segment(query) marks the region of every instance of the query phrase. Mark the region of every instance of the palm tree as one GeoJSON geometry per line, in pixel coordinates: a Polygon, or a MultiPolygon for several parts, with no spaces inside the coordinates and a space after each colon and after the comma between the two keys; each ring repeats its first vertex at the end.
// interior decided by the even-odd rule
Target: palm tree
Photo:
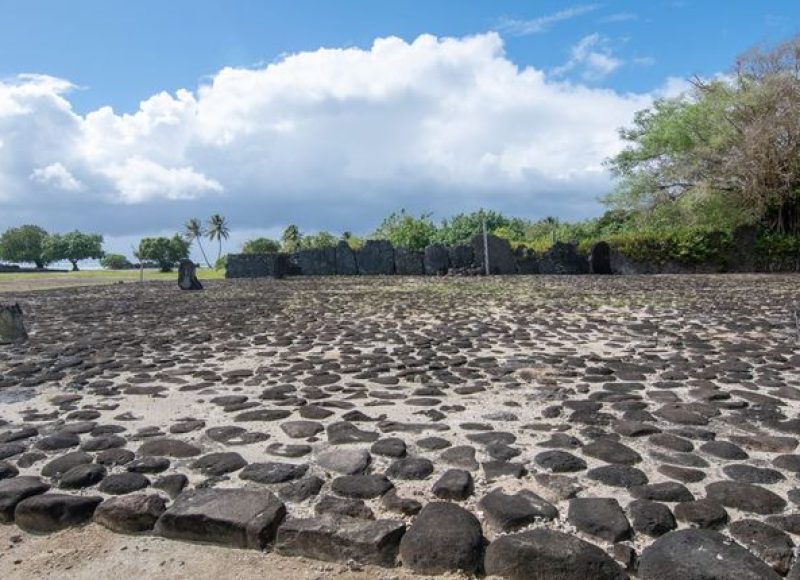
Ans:
{"type": "Polygon", "coordinates": [[[217,261],[220,260],[222,252],[222,239],[227,240],[229,236],[230,232],[228,225],[225,218],[218,214],[214,214],[209,218],[207,235],[210,240],[218,240],[219,248],[217,261]]]}
{"type": "Polygon", "coordinates": [[[190,218],[184,226],[185,236],[189,241],[196,241],[208,267],[211,268],[211,265],[202,245],[201,240],[205,233],[202,223],[198,218],[190,218]]]}

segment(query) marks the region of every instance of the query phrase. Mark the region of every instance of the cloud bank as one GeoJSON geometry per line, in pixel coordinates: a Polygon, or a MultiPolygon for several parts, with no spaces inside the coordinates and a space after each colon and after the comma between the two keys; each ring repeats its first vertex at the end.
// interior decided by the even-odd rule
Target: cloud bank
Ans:
{"type": "Polygon", "coordinates": [[[531,216],[583,217],[597,211],[595,198],[610,186],[602,161],[620,149],[617,129],[630,122],[635,111],[651,104],[649,94],[624,94],[565,81],[530,67],[520,68],[506,57],[500,35],[490,33],[457,39],[423,35],[410,42],[393,37],[376,39],[370,48],[323,49],[289,55],[261,69],[222,68],[198,89],[152,95],[131,114],[119,114],[107,106],[80,116],[68,100],[74,87],[69,81],[42,75],[22,75],[0,83],[0,227],[34,221],[56,230],[81,227],[111,235],[127,235],[178,228],[189,216],[223,212],[237,228],[265,229],[292,222],[311,229],[367,231],[382,214],[400,208],[435,211],[439,216],[484,206],[531,216]]]}

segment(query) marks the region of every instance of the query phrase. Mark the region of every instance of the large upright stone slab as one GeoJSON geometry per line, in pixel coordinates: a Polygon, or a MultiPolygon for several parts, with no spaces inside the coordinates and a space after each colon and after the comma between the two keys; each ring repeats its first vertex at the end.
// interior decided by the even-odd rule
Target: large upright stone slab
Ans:
{"type": "Polygon", "coordinates": [[[450,265],[450,253],[448,247],[442,244],[433,244],[426,247],[424,253],[424,270],[426,275],[443,275],[448,272],[450,265]]]}
{"type": "Polygon", "coordinates": [[[267,491],[243,489],[220,489],[208,488],[183,492],[159,519],[155,528],[156,533],[167,538],[216,544],[240,548],[263,549],[273,542],[279,525],[283,522],[286,512],[284,504],[274,495],[267,491]]]}
{"type": "Polygon", "coordinates": [[[6,304],[0,303],[0,344],[7,344],[26,341],[28,337],[24,324],[22,310],[19,304],[6,304]]]}
{"type": "MultiPolygon", "coordinates": [[[[507,275],[516,273],[516,260],[508,240],[489,234],[487,237],[487,242],[489,258],[490,274],[497,275],[507,275]]],[[[484,237],[480,234],[473,237],[471,242],[473,249],[476,265],[485,271],[484,248],[484,237]]]]}
{"type": "Polygon", "coordinates": [[[325,276],[337,274],[337,247],[326,247],[324,248],[319,248],[299,250],[293,254],[292,259],[299,268],[302,275],[313,276],[325,276]]]}
{"type": "Polygon", "coordinates": [[[357,259],[359,274],[366,275],[391,275],[395,273],[394,255],[395,251],[391,243],[387,240],[367,240],[364,245],[357,253],[357,259]]]}
{"type": "Polygon", "coordinates": [[[395,273],[399,275],[422,275],[424,272],[424,256],[422,252],[405,248],[397,248],[395,251],[395,273]]]}
{"type": "Polygon", "coordinates": [[[540,263],[540,272],[543,274],[584,274],[589,272],[589,266],[588,259],[579,253],[577,249],[577,245],[573,243],[555,242],[551,248],[545,252],[540,263]]]}
{"type": "Polygon", "coordinates": [[[290,263],[288,254],[282,253],[266,253],[262,254],[229,254],[227,259],[225,277],[229,279],[232,278],[251,278],[272,277],[278,279],[282,278],[289,274],[290,263]]]}
{"type": "Polygon", "coordinates": [[[358,275],[358,268],[355,253],[346,241],[341,240],[336,247],[336,270],[338,275],[358,275]]]}
{"type": "Polygon", "coordinates": [[[459,245],[449,247],[449,258],[451,267],[457,269],[464,269],[474,267],[475,257],[473,246],[469,244],[461,244],[459,245]]]}
{"type": "Polygon", "coordinates": [[[405,531],[405,526],[402,522],[393,520],[366,520],[329,514],[320,517],[291,519],[279,527],[274,550],[281,555],[304,557],[327,561],[354,561],[358,563],[391,567],[395,565],[401,539],[405,531]]]}
{"type": "Polygon", "coordinates": [[[589,272],[593,274],[612,274],[611,259],[611,249],[608,243],[601,241],[593,245],[590,249],[588,254],[589,272]]]}

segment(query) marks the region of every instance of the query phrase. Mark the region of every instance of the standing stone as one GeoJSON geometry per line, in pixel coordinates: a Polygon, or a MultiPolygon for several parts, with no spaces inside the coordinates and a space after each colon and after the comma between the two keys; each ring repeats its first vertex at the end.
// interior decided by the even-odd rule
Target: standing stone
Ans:
{"type": "Polygon", "coordinates": [[[440,574],[459,571],[471,574],[478,570],[482,561],[483,539],[480,523],[474,515],[458,505],[446,502],[431,502],[424,507],[404,536],[400,544],[400,554],[403,565],[420,574],[440,574]]]}
{"type": "Polygon", "coordinates": [[[336,271],[338,275],[358,275],[358,268],[355,253],[345,240],[341,240],[336,247],[336,271]]]}
{"type": "Polygon", "coordinates": [[[426,247],[424,253],[424,270],[426,275],[443,275],[447,273],[450,266],[450,258],[447,246],[440,244],[434,244],[426,247]]]}
{"type": "Polygon", "coordinates": [[[19,304],[6,304],[0,303],[0,344],[6,344],[26,341],[28,337],[23,320],[23,314],[19,304]]]}
{"type": "Polygon", "coordinates": [[[278,531],[274,550],[280,555],[305,557],[325,561],[353,561],[357,563],[390,567],[395,565],[400,542],[405,530],[405,525],[399,521],[382,519],[373,521],[358,519],[345,516],[324,515],[319,517],[291,519],[284,523],[278,531]]]}
{"type": "Polygon", "coordinates": [[[227,258],[225,276],[226,279],[237,278],[249,278],[272,277],[279,280],[289,274],[290,266],[289,258],[288,254],[282,253],[264,253],[262,254],[229,254],[227,258]]]}
{"type": "Polygon", "coordinates": [[[600,241],[592,246],[588,254],[589,270],[591,274],[611,274],[611,250],[608,242],[600,241]]]}
{"type": "Polygon", "coordinates": [[[357,259],[359,274],[366,275],[391,275],[395,273],[394,255],[395,251],[391,243],[387,240],[367,240],[364,245],[357,253],[357,259]]]}
{"type": "Polygon", "coordinates": [[[181,259],[179,263],[179,268],[178,285],[183,290],[200,290],[204,288],[199,281],[196,275],[196,265],[190,259],[181,259]]]}
{"type": "Polygon", "coordinates": [[[422,275],[424,272],[424,255],[422,252],[404,248],[397,248],[395,251],[395,272],[399,275],[422,275]]]}
{"type": "Polygon", "coordinates": [[[293,255],[293,261],[300,269],[301,275],[314,276],[324,276],[337,274],[337,249],[334,247],[326,247],[322,248],[305,249],[297,251],[293,255]]]}
{"type": "Polygon", "coordinates": [[[540,265],[540,270],[542,274],[583,274],[589,271],[588,259],[578,253],[576,244],[572,243],[557,242],[543,255],[540,265]]]}
{"type": "Polygon", "coordinates": [[[223,489],[206,488],[183,492],[167,511],[162,514],[156,525],[156,533],[167,538],[210,543],[241,548],[263,549],[274,540],[278,527],[285,518],[286,512],[284,504],[270,492],[245,489],[223,489]]]}
{"type": "Polygon", "coordinates": [[[461,244],[449,248],[449,259],[451,267],[457,269],[464,269],[473,267],[475,258],[473,246],[466,244],[461,244]]]}
{"type": "MultiPolygon", "coordinates": [[[[490,274],[507,275],[516,273],[516,261],[508,240],[489,234],[487,237],[487,242],[489,253],[490,274]]],[[[473,237],[471,241],[474,253],[476,263],[485,273],[484,248],[484,241],[482,233],[473,237]]]]}

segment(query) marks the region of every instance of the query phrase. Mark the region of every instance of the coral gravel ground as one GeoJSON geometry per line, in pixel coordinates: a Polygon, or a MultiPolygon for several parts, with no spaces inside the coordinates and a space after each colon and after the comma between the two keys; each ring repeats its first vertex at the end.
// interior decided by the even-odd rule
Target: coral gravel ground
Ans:
{"type": "Polygon", "coordinates": [[[162,568],[168,577],[212,575],[208,552],[180,539],[270,550],[270,554],[214,547],[215,560],[227,573],[259,566],[300,577],[456,573],[531,577],[530,561],[544,578],[688,575],[680,563],[725,573],[798,575],[793,546],[800,530],[797,440],[800,430],[800,345],[795,314],[800,308],[797,275],[692,276],[445,278],[307,278],[205,282],[205,291],[188,293],[165,281],[31,291],[30,286],[4,287],[3,300],[21,303],[30,335],[28,344],[0,347],[0,519],[18,523],[0,528],[0,571],[16,577],[89,577],[102,566],[135,576],[131,561],[143,561],[140,577],[162,568]],[[185,531],[194,516],[222,518],[228,527],[185,531]],[[288,556],[344,561],[326,563],[288,556]],[[28,535],[57,529],[53,536],[28,535]],[[139,535],[111,534],[107,528],[139,535]]]}

